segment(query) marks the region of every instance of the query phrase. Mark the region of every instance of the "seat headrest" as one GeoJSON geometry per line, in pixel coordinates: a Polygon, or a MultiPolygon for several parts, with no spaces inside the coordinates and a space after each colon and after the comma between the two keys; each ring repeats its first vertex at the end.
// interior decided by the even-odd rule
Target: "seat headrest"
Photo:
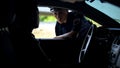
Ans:
{"type": "Polygon", "coordinates": [[[0,28],[6,27],[11,23],[13,19],[14,11],[13,2],[14,4],[13,0],[4,0],[6,1],[3,0],[0,2],[2,6],[1,5],[1,9],[0,12],[1,10],[0,15],[0,19],[1,17],[0,22],[0,28]]]}

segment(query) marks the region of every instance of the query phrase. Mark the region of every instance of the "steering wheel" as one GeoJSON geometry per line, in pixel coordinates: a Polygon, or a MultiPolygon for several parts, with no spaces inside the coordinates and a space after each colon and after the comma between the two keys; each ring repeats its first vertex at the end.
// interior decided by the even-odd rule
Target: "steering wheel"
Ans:
{"type": "Polygon", "coordinates": [[[79,54],[78,63],[82,63],[81,62],[84,58],[86,55],[86,51],[88,50],[89,44],[91,40],[93,33],[94,29],[94,25],[92,24],[88,30],[88,31],[86,35],[84,41],[83,39],[83,43],[79,54]]]}

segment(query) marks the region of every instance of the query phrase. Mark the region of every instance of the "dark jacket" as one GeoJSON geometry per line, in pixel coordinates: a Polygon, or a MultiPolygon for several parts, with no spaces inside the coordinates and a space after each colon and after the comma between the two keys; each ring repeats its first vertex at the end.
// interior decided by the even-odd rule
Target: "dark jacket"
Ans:
{"type": "Polygon", "coordinates": [[[74,14],[74,13],[71,12],[69,13],[68,14],[67,22],[63,24],[58,24],[60,23],[56,22],[55,30],[56,36],[61,35],[70,31],[71,31],[71,30],[73,26],[73,20],[74,16],[73,18],[74,14]]]}
{"type": "Polygon", "coordinates": [[[77,12],[69,12],[68,15],[67,22],[64,24],[59,24],[57,21],[55,28],[55,30],[56,36],[64,34],[71,31],[71,30],[81,32],[83,33],[81,34],[82,36],[86,33],[88,28],[89,28],[90,24],[89,22],[88,24],[88,22],[84,17],[83,15],[77,12]]]}

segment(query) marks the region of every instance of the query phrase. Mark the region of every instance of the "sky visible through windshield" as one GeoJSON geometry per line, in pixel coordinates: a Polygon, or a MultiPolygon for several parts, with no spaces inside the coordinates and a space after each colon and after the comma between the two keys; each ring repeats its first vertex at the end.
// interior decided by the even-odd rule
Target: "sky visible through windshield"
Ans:
{"type": "Polygon", "coordinates": [[[102,3],[98,0],[95,0],[95,1],[91,3],[87,1],[85,2],[92,6],[96,8],[104,13],[112,18],[116,20],[119,20],[119,24],[120,22],[120,7],[114,6],[116,5],[111,5],[110,3],[104,2],[106,3],[102,3]]]}

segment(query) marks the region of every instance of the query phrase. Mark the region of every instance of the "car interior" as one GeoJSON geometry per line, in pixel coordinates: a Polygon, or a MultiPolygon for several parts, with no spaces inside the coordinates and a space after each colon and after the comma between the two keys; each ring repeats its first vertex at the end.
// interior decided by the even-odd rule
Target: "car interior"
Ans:
{"type": "MultiPolygon", "coordinates": [[[[22,66],[26,65],[27,66],[32,66],[37,65],[40,67],[55,67],[68,68],[73,67],[71,68],[76,68],[83,67],[81,68],[90,67],[113,68],[120,68],[120,22],[118,19],[117,21],[113,18],[108,15],[104,12],[101,11],[95,7],[91,6],[86,2],[92,3],[96,3],[96,1],[98,1],[102,4],[106,4],[107,3],[115,6],[119,11],[120,7],[120,4],[119,6],[120,1],[118,0],[112,1],[114,0],[31,0],[27,1],[19,0],[21,1],[10,0],[6,0],[1,2],[1,4],[5,4],[7,6],[2,5],[1,21],[0,26],[0,52],[1,56],[0,60],[1,64],[11,65],[13,66],[17,65],[22,66]],[[67,8],[71,10],[79,12],[84,14],[91,25],[85,36],[82,40],[80,38],[69,40],[65,40],[47,39],[37,38],[32,34],[32,30],[36,28],[38,28],[39,22],[38,16],[39,14],[38,8],[36,8],[40,6],[53,7],[58,7],[67,8]],[[92,22],[94,21],[98,23],[103,26],[98,27],[96,27],[98,26],[92,22]]],[[[110,13],[114,15],[116,14],[110,13]]],[[[119,12],[118,14],[115,15],[119,15],[119,12]]]]}

